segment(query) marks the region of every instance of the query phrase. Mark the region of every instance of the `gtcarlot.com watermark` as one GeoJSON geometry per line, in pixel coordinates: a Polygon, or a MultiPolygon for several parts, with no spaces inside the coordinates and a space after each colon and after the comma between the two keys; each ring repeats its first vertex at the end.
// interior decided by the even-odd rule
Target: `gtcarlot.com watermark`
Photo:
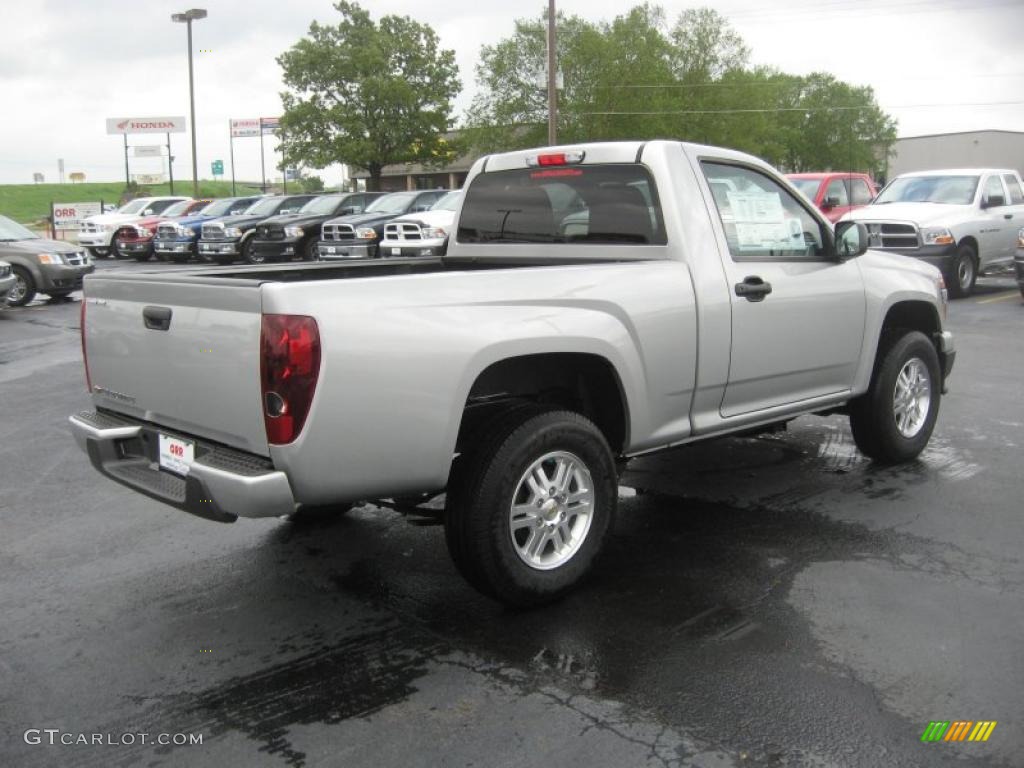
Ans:
{"type": "Polygon", "coordinates": [[[25,731],[22,737],[27,745],[62,745],[124,746],[143,745],[174,746],[188,746],[201,745],[203,741],[203,733],[160,733],[154,734],[146,732],[106,733],[94,733],[70,732],[51,728],[37,729],[33,728],[25,731]]]}

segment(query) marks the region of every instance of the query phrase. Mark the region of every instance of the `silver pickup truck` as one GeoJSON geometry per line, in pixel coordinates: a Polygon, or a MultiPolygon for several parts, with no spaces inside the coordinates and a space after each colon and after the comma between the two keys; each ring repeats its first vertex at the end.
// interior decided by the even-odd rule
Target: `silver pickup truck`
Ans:
{"type": "Polygon", "coordinates": [[[446,491],[446,544],[460,572],[478,589],[510,604],[529,605],[553,599],[574,585],[591,568],[616,511],[618,470],[632,456],[703,439],[776,427],[800,415],[847,412],[858,447],[878,462],[900,462],[918,456],[930,438],[955,354],[952,336],[943,329],[947,295],[938,269],[911,258],[869,251],[865,225],[847,222],[834,229],[810,203],[764,162],[736,151],[667,141],[591,144],[487,156],[472,166],[446,257],[179,272],[94,275],[86,279],[82,337],[87,381],[95,409],[70,417],[74,436],[101,474],[183,510],[214,520],[291,515],[307,507],[446,491]]]}

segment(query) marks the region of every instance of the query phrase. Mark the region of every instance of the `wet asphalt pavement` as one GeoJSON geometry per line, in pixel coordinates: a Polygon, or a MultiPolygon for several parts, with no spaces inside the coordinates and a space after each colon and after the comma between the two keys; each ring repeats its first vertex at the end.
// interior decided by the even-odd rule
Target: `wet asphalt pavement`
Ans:
{"type": "Polygon", "coordinates": [[[976,297],[951,304],[949,323],[961,351],[932,444],[919,462],[879,469],[858,455],[842,417],[799,419],[784,433],[690,447],[634,461],[624,477],[620,517],[593,578],[561,604],[526,613],[514,613],[476,594],[455,574],[436,520],[366,504],[347,515],[299,524],[274,519],[218,525],[172,510],[99,477],[76,447],[65,424],[68,415],[88,406],[78,349],[78,300],[0,312],[0,766],[701,766],[1024,766],[1024,517],[1020,503],[1024,308],[1011,280],[982,280],[976,297]],[[920,743],[930,720],[998,720],[988,743],[920,743]],[[160,746],[141,743],[140,734],[202,734],[202,745],[160,746]],[[100,734],[117,745],[60,745],[61,734],[100,734]],[[59,729],[55,745],[25,743],[28,729],[59,729]]]}

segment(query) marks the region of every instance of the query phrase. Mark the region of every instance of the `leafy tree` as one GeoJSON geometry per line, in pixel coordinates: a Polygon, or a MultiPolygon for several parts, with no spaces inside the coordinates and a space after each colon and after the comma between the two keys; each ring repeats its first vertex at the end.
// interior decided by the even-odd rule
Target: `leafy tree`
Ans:
{"type": "Polygon", "coordinates": [[[368,12],[356,3],[343,0],[334,4],[342,19],[334,26],[311,23],[309,34],[278,58],[287,90],[281,94],[284,110],[281,121],[284,151],[291,163],[321,168],[338,161],[368,170],[370,189],[379,189],[382,167],[394,163],[437,163],[439,141],[452,125],[452,101],[461,89],[453,50],[441,49],[435,30],[406,16],[386,15],[375,23],[368,12]]]}
{"type": "MultiPolygon", "coordinates": [[[[598,140],[672,138],[722,145],[748,151],[788,170],[821,169],[879,170],[895,138],[895,123],[877,106],[872,89],[853,86],[822,73],[799,77],[763,67],[748,67],[749,50],[743,40],[716,11],[706,8],[685,10],[670,27],[660,7],[643,3],[609,22],[592,22],[573,16],[559,15],[559,65],[564,77],[564,90],[559,93],[558,139],[565,143],[598,140]]],[[[546,69],[546,15],[534,20],[517,20],[513,36],[482,49],[476,77],[481,88],[467,115],[467,140],[481,152],[541,145],[546,141],[547,105],[542,84],[546,69]]]]}
{"type": "Polygon", "coordinates": [[[303,192],[320,192],[324,190],[325,186],[322,178],[317,175],[304,175],[299,179],[299,184],[303,192]]]}

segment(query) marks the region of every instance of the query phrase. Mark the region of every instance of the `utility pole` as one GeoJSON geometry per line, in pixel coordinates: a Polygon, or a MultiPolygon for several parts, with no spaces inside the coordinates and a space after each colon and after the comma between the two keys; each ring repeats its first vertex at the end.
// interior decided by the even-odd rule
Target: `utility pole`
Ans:
{"type": "Polygon", "coordinates": [[[547,64],[548,108],[548,145],[557,145],[557,83],[556,28],[556,15],[555,0],[549,0],[548,7],[547,64]]]}
{"type": "Polygon", "coordinates": [[[188,62],[189,80],[191,126],[192,162],[193,178],[193,196],[199,198],[199,189],[197,165],[195,107],[193,69],[192,36],[192,21],[207,18],[207,11],[203,9],[191,9],[183,13],[172,14],[172,22],[186,23],[187,29],[188,62]]]}

